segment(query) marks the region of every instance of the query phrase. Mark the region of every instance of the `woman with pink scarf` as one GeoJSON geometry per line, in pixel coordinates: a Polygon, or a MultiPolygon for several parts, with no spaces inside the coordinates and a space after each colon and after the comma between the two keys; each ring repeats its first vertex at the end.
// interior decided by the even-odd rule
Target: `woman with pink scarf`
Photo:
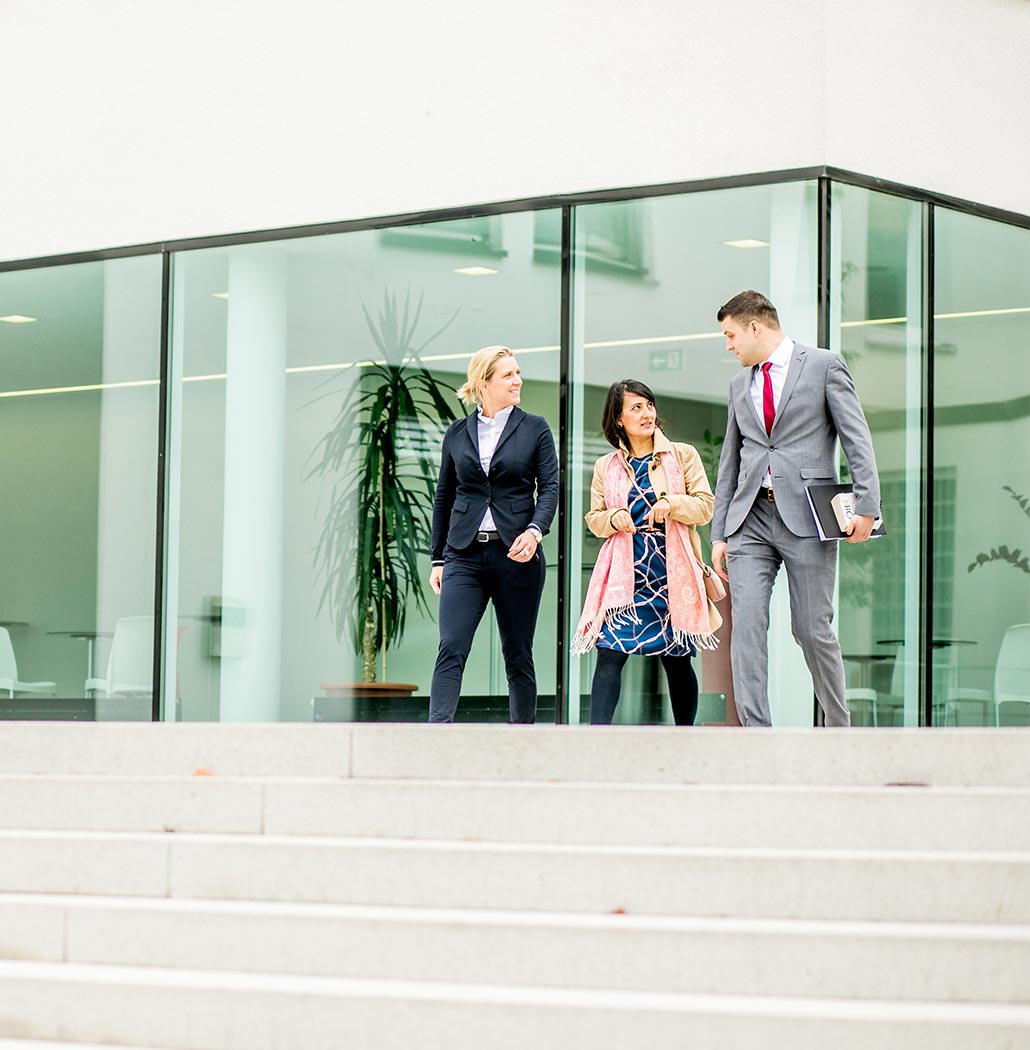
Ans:
{"type": "Polygon", "coordinates": [[[666,672],[675,724],[692,725],[697,713],[698,683],[690,661],[698,648],[715,649],[721,617],[706,595],[701,568],[701,548],[696,526],[711,521],[714,499],[700,456],[692,445],[669,442],[660,428],[653,393],[644,383],[626,379],[610,386],[602,417],[602,431],[615,450],[595,462],[587,526],[603,540],[571,651],[581,654],[597,648],[597,662],[591,692],[591,724],[610,724],[620,696],[622,670],[630,654],[659,656],[666,672]]]}

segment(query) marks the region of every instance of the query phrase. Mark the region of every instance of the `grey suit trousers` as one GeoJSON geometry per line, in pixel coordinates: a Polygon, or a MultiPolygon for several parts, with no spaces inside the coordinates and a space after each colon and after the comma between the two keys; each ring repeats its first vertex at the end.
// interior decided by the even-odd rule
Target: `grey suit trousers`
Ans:
{"type": "Polygon", "coordinates": [[[774,504],[763,498],[764,489],[740,528],[727,539],[727,558],[733,616],[731,658],[736,705],[742,726],[770,726],[771,719],[768,695],[768,634],[771,592],[781,564],[786,568],[789,587],[792,633],[803,652],[827,726],[849,726],[850,716],[846,705],[844,672],[839,643],[832,628],[834,583],[836,578],[837,544],[810,537],[799,537],[786,528],[774,504]]]}

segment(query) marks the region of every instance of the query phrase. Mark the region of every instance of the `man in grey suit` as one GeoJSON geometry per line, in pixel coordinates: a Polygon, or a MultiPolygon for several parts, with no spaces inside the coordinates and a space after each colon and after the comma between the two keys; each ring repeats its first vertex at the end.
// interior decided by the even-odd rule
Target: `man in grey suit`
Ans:
{"type": "Polygon", "coordinates": [[[737,708],[743,726],[771,725],[768,692],[768,632],[771,591],[781,563],[786,567],[790,596],[792,632],[803,652],[827,726],[849,726],[840,646],[832,628],[837,542],[820,541],[805,493],[807,483],[837,481],[835,445],[839,437],[851,471],[857,512],[848,527],[847,543],[868,541],[881,500],[871,435],[848,369],[839,354],[796,344],[782,333],[774,306],[762,293],[744,290],[717,311],[729,350],[744,368],[730,383],[727,431],[720,461],[711,531],[713,567],[730,584],[733,612],[731,659],[737,708]]]}

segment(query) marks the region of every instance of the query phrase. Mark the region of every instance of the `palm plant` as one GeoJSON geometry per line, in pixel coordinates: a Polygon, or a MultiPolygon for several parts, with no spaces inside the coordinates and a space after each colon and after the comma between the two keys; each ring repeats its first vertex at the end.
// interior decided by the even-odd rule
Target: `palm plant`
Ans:
{"type": "Polygon", "coordinates": [[[458,312],[419,346],[414,345],[422,309],[422,297],[413,305],[409,291],[401,304],[388,290],[375,318],[362,302],[366,323],[381,359],[361,364],[360,377],[346,389],[332,425],[312,453],[313,464],[306,476],[332,482],[327,511],[313,559],[325,578],[318,609],[328,606],[338,640],[347,632],[362,663],[362,681],[376,682],[376,656],[382,654],[382,676],[386,679],[386,650],[403,638],[409,598],[429,616],[417,555],[429,549],[433,501],[442,429],[457,416],[452,407],[454,392],[436,380],[421,362],[420,353],[452,323],[458,312]]]}
{"type": "MultiPolygon", "coordinates": [[[[977,569],[991,563],[1001,561],[1009,564],[1025,573],[1030,574],[1030,556],[1025,555],[1020,548],[1011,549],[1006,545],[1000,545],[987,552],[982,552],[976,555],[975,559],[968,567],[969,574],[977,569]]],[[[1001,488],[1008,493],[1012,500],[1017,503],[1026,515],[1030,518],[1030,498],[1017,492],[1010,485],[1005,485],[1001,488]]]]}

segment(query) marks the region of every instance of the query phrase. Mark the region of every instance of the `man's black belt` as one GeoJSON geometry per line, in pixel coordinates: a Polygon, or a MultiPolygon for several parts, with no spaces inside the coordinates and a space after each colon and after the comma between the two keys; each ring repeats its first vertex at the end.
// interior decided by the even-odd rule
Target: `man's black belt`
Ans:
{"type": "Polygon", "coordinates": [[[761,486],[759,490],[758,498],[760,501],[775,502],[775,497],[773,489],[770,487],[761,486]]]}
{"type": "Polygon", "coordinates": [[[478,531],[476,535],[476,542],[485,543],[500,539],[499,533],[496,531],[478,531]]]}

